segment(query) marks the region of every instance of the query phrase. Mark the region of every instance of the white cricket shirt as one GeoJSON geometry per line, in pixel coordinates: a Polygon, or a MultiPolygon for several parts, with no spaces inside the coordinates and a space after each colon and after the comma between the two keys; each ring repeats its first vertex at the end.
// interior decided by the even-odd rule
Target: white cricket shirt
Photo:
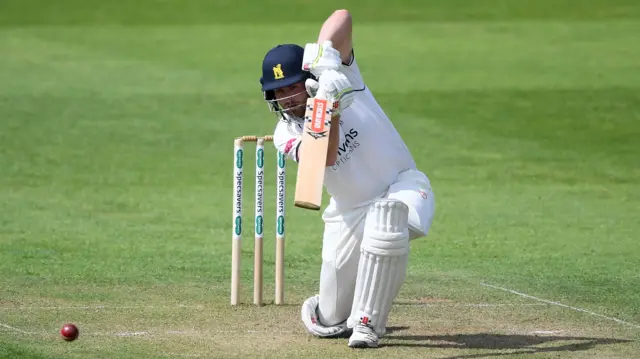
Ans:
{"type": "MultiPolygon", "coordinates": [[[[343,65],[340,71],[349,79],[355,91],[354,102],[341,113],[338,156],[336,163],[326,168],[324,181],[326,191],[339,208],[352,208],[367,204],[385,192],[394,181],[399,173],[408,169],[416,169],[416,164],[410,152],[399,134],[370,91],[365,85],[356,61],[353,57],[350,65],[343,65]]],[[[274,146],[289,158],[298,161],[297,154],[302,132],[302,124],[293,123],[289,124],[279,121],[274,132],[274,146]]],[[[337,130],[332,126],[331,131],[337,130]]]]}

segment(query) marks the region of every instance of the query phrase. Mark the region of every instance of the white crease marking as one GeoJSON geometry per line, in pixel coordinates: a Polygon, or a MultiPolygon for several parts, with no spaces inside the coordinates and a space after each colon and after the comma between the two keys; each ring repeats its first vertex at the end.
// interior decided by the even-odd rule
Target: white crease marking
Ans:
{"type": "Polygon", "coordinates": [[[8,325],[3,323],[0,323],[0,327],[3,327],[10,330],[24,334],[32,334],[32,332],[25,331],[21,329],[11,326],[8,325]]]}
{"type": "Polygon", "coordinates": [[[562,307],[594,316],[602,318],[622,324],[628,326],[640,329],[640,325],[633,323],[627,322],[617,318],[607,316],[593,312],[580,308],[567,305],[557,302],[543,299],[520,292],[510,289],[489,284],[485,283],[479,283],[483,286],[504,291],[541,302],[562,307]]]}
{"type": "Polygon", "coordinates": [[[558,334],[564,332],[561,330],[537,330],[539,331],[534,331],[530,333],[536,335],[538,334],[543,335],[545,335],[558,334]]]}

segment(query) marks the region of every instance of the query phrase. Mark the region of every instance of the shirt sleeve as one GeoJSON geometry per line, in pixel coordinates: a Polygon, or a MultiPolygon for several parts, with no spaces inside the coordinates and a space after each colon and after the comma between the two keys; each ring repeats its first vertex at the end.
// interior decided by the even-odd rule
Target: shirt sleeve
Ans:
{"type": "Polygon", "coordinates": [[[298,123],[288,123],[281,121],[279,121],[274,132],[273,141],[274,145],[278,151],[284,154],[288,158],[296,162],[299,160],[298,154],[298,150],[301,142],[302,128],[298,123]]]}
{"type": "Polygon", "coordinates": [[[354,90],[358,91],[362,91],[365,86],[363,77],[360,71],[359,67],[355,58],[355,54],[352,49],[351,60],[347,63],[343,63],[340,71],[347,77],[351,84],[354,90]]]}

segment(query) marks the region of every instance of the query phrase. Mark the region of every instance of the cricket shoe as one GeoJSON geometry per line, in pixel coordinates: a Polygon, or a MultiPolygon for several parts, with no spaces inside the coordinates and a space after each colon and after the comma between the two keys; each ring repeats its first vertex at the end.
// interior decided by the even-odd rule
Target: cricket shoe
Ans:
{"type": "Polygon", "coordinates": [[[357,323],[353,329],[352,334],[349,339],[348,346],[352,348],[377,348],[379,345],[379,337],[374,330],[369,326],[361,323],[357,323]]]}

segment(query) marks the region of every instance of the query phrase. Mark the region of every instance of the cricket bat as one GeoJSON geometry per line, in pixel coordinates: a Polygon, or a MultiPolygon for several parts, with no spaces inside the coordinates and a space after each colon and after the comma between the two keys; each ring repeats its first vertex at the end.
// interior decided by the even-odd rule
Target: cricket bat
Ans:
{"type": "Polygon", "coordinates": [[[308,98],[306,105],[306,109],[302,137],[299,152],[299,159],[294,204],[297,207],[313,210],[319,210],[321,206],[327,155],[328,154],[329,136],[331,124],[331,119],[334,108],[334,102],[326,99],[308,98]]]}

